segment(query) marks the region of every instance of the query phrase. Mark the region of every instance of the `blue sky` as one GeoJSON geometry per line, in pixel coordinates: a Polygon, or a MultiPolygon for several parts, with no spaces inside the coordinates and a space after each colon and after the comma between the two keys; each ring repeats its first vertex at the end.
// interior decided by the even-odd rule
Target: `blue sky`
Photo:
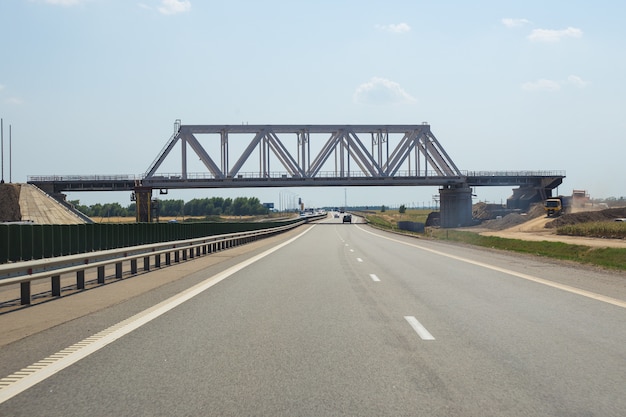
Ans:
{"type": "MultiPolygon", "coordinates": [[[[11,124],[12,182],[25,182],[29,175],[143,174],[170,137],[175,119],[188,124],[418,124],[425,121],[460,170],[565,170],[567,177],[558,192],[569,195],[572,189],[587,189],[593,198],[626,196],[623,174],[626,157],[626,81],[626,1],[495,1],[340,1],[60,0],[7,0],[0,2],[0,116],[4,121],[5,154],[4,179],[9,181],[8,132],[11,124]]],[[[438,189],[421,187],[406,189],[290,189],[311,205],[339,205],[347,194],[349,204],[411,204],[431,201],[438,189]]],[[[246,195],[277,203],[284,189],[172,192],[167,198],[183,198],[246,195]]],[[[68,197],[89,204],[112,201],[128,204],[128,193],[73,193],[68,197]]],[[[505,201],[511,189],[478,188],[476,200],[505,201]]]]}

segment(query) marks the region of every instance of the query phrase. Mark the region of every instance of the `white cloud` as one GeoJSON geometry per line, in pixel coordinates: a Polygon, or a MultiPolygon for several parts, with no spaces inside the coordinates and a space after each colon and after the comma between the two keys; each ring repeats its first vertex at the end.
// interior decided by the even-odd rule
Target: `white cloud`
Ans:
{"type": "Polygon", "coordinates": [[[168,15],[186,12],[190,11],[191,7],[191,2],[188,0],[161,0],[161,6],[157,8],[160,13],[168,15]]]}
{"type": "Polygon", "coordinates": [[[1,91],[6,87],[4,85],[0,84],[0,91],[1,91]]]}
{"type": "Polygon", "coordinates": [[[374,104],[378,105],[393,104],[408,104],[418,101],[401,88],[400,84],[390,80],[378,77],[372,77],[369,81],[358,86],[353,96],[354,102],[361,104],[374,104]]]}
{"type": "Polygon", "coordinates": [[[5,100],[5,103],[11,105],[20,105],[24,104],[24,100],[20,98],[16,97],[10,97],[5,100]]]}
{"type": "Polygon", "coordinates": [[[530,81],[522,84],[521,89],[528,91],[547,91],[551,92],[560,90],[563,87],[567,85],[572,85],[580,88],[584,88],[588,83],[581,78],[575,75],[571,75],[565,80],[557,80],[541,79],[534,81],[530,81]]]}
{"type": "Polygon", "coordinates": [[[375,27],[380,30],[381,30],[394,33],[405,33],[410,31],[411,27],[406,23],[399,23],[397,24],[382,25],[378,24],[375,27]]]}
{"type": "Polygon", "coordinates": [[[502,24],[509,28],[521,27],[531,23],[529,20],[525,19],[506,18],[502,18],[504,19],[501,19],[502,24]]]}
{"type": "Polygon", "coordinates": [[[569,27],[566,29],[561,30],[539,29],[534,29],[528,37],[528,39],[534,42],[558,42],[564,38],[581,38],[583,34],[582,30],[577,28],[569,27]]]}
{"type": "Polygon", "coordinates": [[[522,84],[522,89],[528,91],[555,91],[560,90],[561,84],[557,81],[545,79],[540,79],[535,81],[529,82],[522,84]]]}
{"type": "Polygon", "coordinates": [[[589,83],[583,80],[583,79],[575,75],[570,75],[567,80],[568,83],[576,86],[582,88],[586,87],[589,83]]]}

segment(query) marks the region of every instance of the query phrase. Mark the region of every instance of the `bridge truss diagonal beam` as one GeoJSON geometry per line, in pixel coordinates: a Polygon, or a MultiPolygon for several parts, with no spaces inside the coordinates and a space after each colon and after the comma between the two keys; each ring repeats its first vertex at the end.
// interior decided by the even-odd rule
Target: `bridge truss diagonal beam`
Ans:
{"type": "Polygon", "coordinates": [[[461,173],[430,130],[428,124],[410,125],[182,125],[177,121],[174,133],[146,173],[145,179],[150,181],[177,143],[182,145],[182,162],[180,178],[187,180],[187,145],[193,150],[210,174],[208,179],[245,178],[291,178],[314,179],[321,177],[349,178],[430,177],[462,177],[461,173]],[[220,155],[213,156],[204,148],[198,135],[213,135],[219,137],[220,155]],[[245,148],[232,155],[230,138],[234,135],[252,137],[245,148]],[[251,156],[257,148],[259,152],[258,165],[251,156]],[[232,167],[228,165],[233,155],[237,161],[232,167]],[[366,137],[371,137],[371,152],[366,142],[366,137]],[[215,160],[222,162],[219,167],[215,160]],[[249,171],[243,173],[244,166],[249,171]]]}

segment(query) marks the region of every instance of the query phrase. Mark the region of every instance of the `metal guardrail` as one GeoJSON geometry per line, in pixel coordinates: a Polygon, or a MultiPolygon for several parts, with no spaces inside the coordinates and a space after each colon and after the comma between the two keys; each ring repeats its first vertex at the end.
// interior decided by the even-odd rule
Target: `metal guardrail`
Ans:
{"type": "Polygon", "coordinates": [[[162,261],[166,266],[183,261],[223,250],[286,231],[304,224],[308,221],[304,219],[300,222],[274,228],[220,235],[209,236],[201,238],[144,245],[77,255],[73,255],[34,261],[19,262],[11,264],[0,265],[0,286],[20,285],[20,303],[25,306],[32,303],[31,285],[33,281],[47,278],[51,279],[51,296],[60,297],[62,292],[61,281],[61,275],[72,273],[76,273],[76,289],[81,290],[85,289],[85,270],[96,268],[97,272],[97,284],[105,284],[105,266],[115,264],[115,278],[121,279],[123,275],[123,263],[130,261],[130,272],[132,276],[138,273],[138,261],[143,258],[143,271],[149,271],[151,267],[150,259],[153,258],[155,268],[161,267],[162,261]]]}

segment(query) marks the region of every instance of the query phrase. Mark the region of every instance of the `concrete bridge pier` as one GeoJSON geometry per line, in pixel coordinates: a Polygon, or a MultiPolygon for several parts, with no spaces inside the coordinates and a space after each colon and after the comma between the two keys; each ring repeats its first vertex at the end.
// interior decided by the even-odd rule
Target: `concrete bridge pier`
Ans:
{"type": "Polygon", "coordinates": [[[152,188],[148,187],[136,186],[134,189],[134,199],[136,203],[136,222],[145,222],[147,223],[152,222],[152,188]]]}
{"type": "Polygon", "coordinates": [[[461,185],[448,186],[439,189],[440,201],[440,227],[447,228],[469,226],[472,224],[472,189],[465,184],[461,185]]]}

